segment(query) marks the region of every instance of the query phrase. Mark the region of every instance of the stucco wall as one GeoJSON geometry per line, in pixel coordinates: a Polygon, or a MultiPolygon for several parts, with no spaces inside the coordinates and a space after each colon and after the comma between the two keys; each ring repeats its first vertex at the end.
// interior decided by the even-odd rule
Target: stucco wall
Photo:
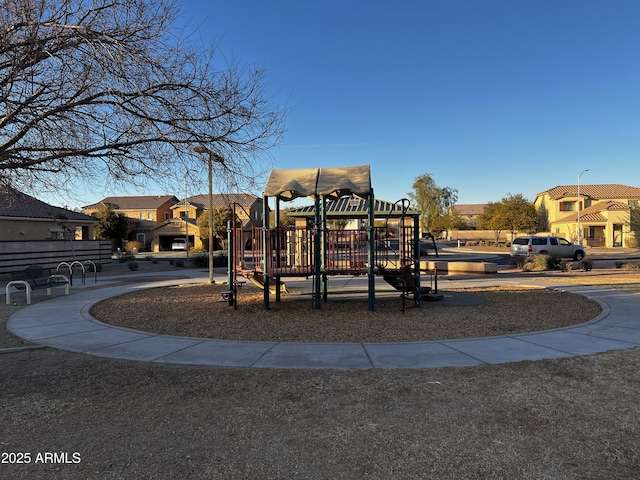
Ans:
{"type": "MultiPolygon", "coordinates": [[[[52,239],[52,232],[58,232],[62,233],[63,229],[60,223],[51,220],[25,219],[2,219],[0,222],[0,241],[20,241],[43,240],[52,239]]],[[[86,238],[79,238],[76,233],[76,240],[89,240],[93,238],[93,231],[94,227],[93,223],[83,223],[67,221],[65,227],[73,230],[80,226],[85,226],[86,238]]],[[[82,231],[79,227],[77,231],[82,231]]]]}

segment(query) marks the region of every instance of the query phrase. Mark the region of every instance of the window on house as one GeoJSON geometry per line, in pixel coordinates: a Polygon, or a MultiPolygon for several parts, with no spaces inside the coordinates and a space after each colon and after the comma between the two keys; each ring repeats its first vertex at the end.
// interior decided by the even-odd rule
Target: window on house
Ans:
{"type": "Polygon", "coordinates": [[[144,213],[140,213],[139,215],[139,219],[142,220],[144,219],[144,213]]]}
{"type": "Polygon", "coordinates": [[[136,238],[137,241],[142,244],[145,244],[145,233],[137,233],[136,238]]]}
{"type": "Polygon", "coordinates": [[[164,215],[164,219],[165,221],[169,219],[170,218],[170,214],[169,212],[165,212],[164,215]]]}
{"type": "Polygon", "coordinates": [[[640,207],[640,200],[628,200],[628,204],[630,207],[634,207],[636,208],[640,207]]]}
{"type": "Polygon", "coordinates": [[[577,202],[573,201],[568,201],[563,202],[560,202],[560,211],[577,211],[577,202]]]}
{"type": "Polygon", "coordinates": [[[147,214],[147,218],[148,220],[152,220],[153,215],[151,214],[153,213],[149,212],[147,214]]]}

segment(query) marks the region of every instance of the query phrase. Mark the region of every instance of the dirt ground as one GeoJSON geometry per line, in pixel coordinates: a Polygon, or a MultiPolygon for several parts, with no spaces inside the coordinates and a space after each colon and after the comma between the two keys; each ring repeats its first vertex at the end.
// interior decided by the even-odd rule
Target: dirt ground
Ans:
{"type": "MultiPolygon", "coordinates": [[[[93,479],[149,478],[242,479],[426,478],[441,479],[640,479],[640,348],[576,358],[473,367],[420,370],[272,370],[162,365],[103,359],[50,349],[7,350],[25,345],[5,330],[7,316],[23,306],[1,306],[0,409],[0,478],[93,479]]],[[[584,275],[576,272],[565,277],[566,283],[601,284],[637,290],[639,279],[618,272],[584,275]]],[[[486,308],[494,301],[480,292],[471,293],[483,298],[484,304],[464,308],[486,308]]],[[[540,317],[553,301],[536,302],[540,317]]]]}

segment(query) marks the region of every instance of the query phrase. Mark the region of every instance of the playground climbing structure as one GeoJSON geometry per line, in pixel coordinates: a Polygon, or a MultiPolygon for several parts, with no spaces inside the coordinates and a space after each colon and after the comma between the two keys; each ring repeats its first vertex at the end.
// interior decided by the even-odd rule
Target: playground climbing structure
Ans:
{"type": "Polygon", "coordinates": [[[254,228],[250,242],[243,241],[242,228],[234,209],[229,228],[230,261],[229,286],[238,284],[237,276],[242,275],[264,289],[264,308],[269,309],[272,295],[278,302],[282,292],[286,291],[285,281],[287,277],[313,277],[312,306],[319,309],[329,295],[328,277],[336,275],[366,275],[368,279],[368,310],[375,309],[375,277],[379,275],[401,292],[402,308],[420,305],[419,246],[419,212],[411,209],[408,200],[404,199],[395,203],[376,201],[371,186],[369,165],[353,167],[283,170],[272,170],[264,190],[263,226],[254,228]],[[313,199],[313,206],[303,208],[295,216],[295,225],[280,226],[281,203],[302,197],[313,199]],[[353,229],[327,227],[330,221],[338,215],[343,219],[358,219],[360,226],[353,229]],[[273,210],[274,216],[270,216],[270,200],[274,205],[273,210]]]}

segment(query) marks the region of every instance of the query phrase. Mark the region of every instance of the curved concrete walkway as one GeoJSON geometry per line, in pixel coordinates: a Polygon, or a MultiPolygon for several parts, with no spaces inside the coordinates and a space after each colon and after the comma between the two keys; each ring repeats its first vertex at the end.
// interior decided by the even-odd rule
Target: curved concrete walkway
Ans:
{"type": "MultiPolygon", "coordinates": [[[[471,339],[394,343],[327,343],[234,341],[168,336],[111,326],[98,321],[88,314],[90,307],[98,301],[137,289],[205,281],[202,276],[185,279],[171,279],[142,284],[131,284],[80,291],[26,307],[13,315],[8,322],[8,329],[16,335],[35,344],[102,357],[162,363],[263,368],[427,368],[453,366],[466,366],[569,357],[640,346],[640,294],[588,286],[545,285],[587,296],[601,304],[603,313],[587,323],[559,329],[523,334],[471,339]]],[[[493,278],[485,280],[465,280],[465,284],[475,286],[520,283],[493,278]]],[[[447,290],[447,280],[441,280],[441,289],[447,290]]]]}

